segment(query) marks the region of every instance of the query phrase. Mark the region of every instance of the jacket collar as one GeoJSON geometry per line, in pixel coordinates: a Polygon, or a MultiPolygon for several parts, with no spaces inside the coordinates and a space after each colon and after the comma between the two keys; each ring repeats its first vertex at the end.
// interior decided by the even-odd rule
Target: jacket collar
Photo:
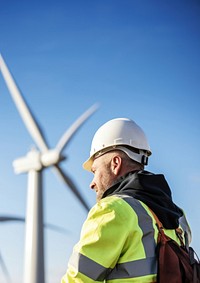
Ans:
{"type": "Polygon", "coordinates": [[[173,202],[170,188],[163,174],[154,174],[150,172],[141,170],[143,171],[136,171],[130,172],[124,176],[119,178],[103,195],[103,198],[113,195],[120,194],[126,194],[135,198],[145,203],[148,207],[152,209],[162,223],[165,228],[170,229],[176,229],[179,225],[179,219],[183,214],[182,210],[173,202]]]}

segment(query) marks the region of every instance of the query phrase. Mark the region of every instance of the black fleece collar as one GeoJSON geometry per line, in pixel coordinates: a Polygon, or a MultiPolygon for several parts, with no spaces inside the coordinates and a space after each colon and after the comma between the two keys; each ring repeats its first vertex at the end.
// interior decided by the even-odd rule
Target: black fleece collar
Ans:
{"type": "Polygon", "coordinates": [[[163,174],[154,174],[147,171],[141,171],[137,172],[131,172],[122,177],[111,187],[103,194],[103,198],[107,196],[118,194],[126,194],[135,198],[145,203],[149,208],[153,210],[166,229],[176,229],[179,225],[179,219],[183,214],[182,210],[173,202],[172,198],[171,191],[167,182],[163,174]]]}

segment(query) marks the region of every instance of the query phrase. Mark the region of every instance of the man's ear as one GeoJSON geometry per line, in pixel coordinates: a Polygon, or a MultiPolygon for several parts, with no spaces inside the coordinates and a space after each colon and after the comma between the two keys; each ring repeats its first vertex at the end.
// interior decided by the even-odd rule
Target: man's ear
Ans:
{"type": "Polygon", "coordinates": [[[116,176],[119,174],[122,164],[122,158],[118,155],[114,155],[116,156],[113,156],[111,163],[111,167],[113,172],[116,176]]]}

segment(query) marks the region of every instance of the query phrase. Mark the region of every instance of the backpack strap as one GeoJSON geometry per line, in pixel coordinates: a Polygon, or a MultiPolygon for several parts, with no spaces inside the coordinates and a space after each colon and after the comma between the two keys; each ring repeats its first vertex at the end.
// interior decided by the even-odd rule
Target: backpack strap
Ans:
{"type": "MultiPolygon", "coordinates": [[[[156,214],[149,208],[149,209],[151,212],[156,222],[156,223],[159,233],[163,235],[164,233],[163,229],[164,230],[163,224],[160,221],[156,214]]],[[[175,229],[176,234],[179,239],[181,246],[185,248],[185,246],[183,238],[183,233],[182,229],[178,227],[178,228],[175,229]]],[[[158,240],[159,242],[159,237],[158,240]]]]}
{"type": "Polygon", "coordinates": [[[149,208],[149,209],[151,212],[155,220],[159,231],[161,230],[159,229],[163,229],[163,225],[160,221],[155,213],[149,208]]]}

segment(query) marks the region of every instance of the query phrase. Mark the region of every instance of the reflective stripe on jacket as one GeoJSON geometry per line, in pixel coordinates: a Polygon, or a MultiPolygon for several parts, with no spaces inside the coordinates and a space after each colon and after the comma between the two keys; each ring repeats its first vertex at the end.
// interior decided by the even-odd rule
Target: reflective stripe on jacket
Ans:
{"type": "MultiPolygon", "coordinates": [[[[157,270],[157,263],[155,251],[157,236],[157,230],[154,218],[146,205],[140,201],[126,195],[112,195],[103,199],[94,206],[89,213],[87,218],[82,228],[80,240],[74,248],[73,253],[70,259],[67,272],[60,283],[89,283],[93,282],[122,283],[131,283],[129,282],[145,283],[156,282],[157,270]]],[[[166,234],[178,241],[174,230],[165,230],[166,234]]]]}

